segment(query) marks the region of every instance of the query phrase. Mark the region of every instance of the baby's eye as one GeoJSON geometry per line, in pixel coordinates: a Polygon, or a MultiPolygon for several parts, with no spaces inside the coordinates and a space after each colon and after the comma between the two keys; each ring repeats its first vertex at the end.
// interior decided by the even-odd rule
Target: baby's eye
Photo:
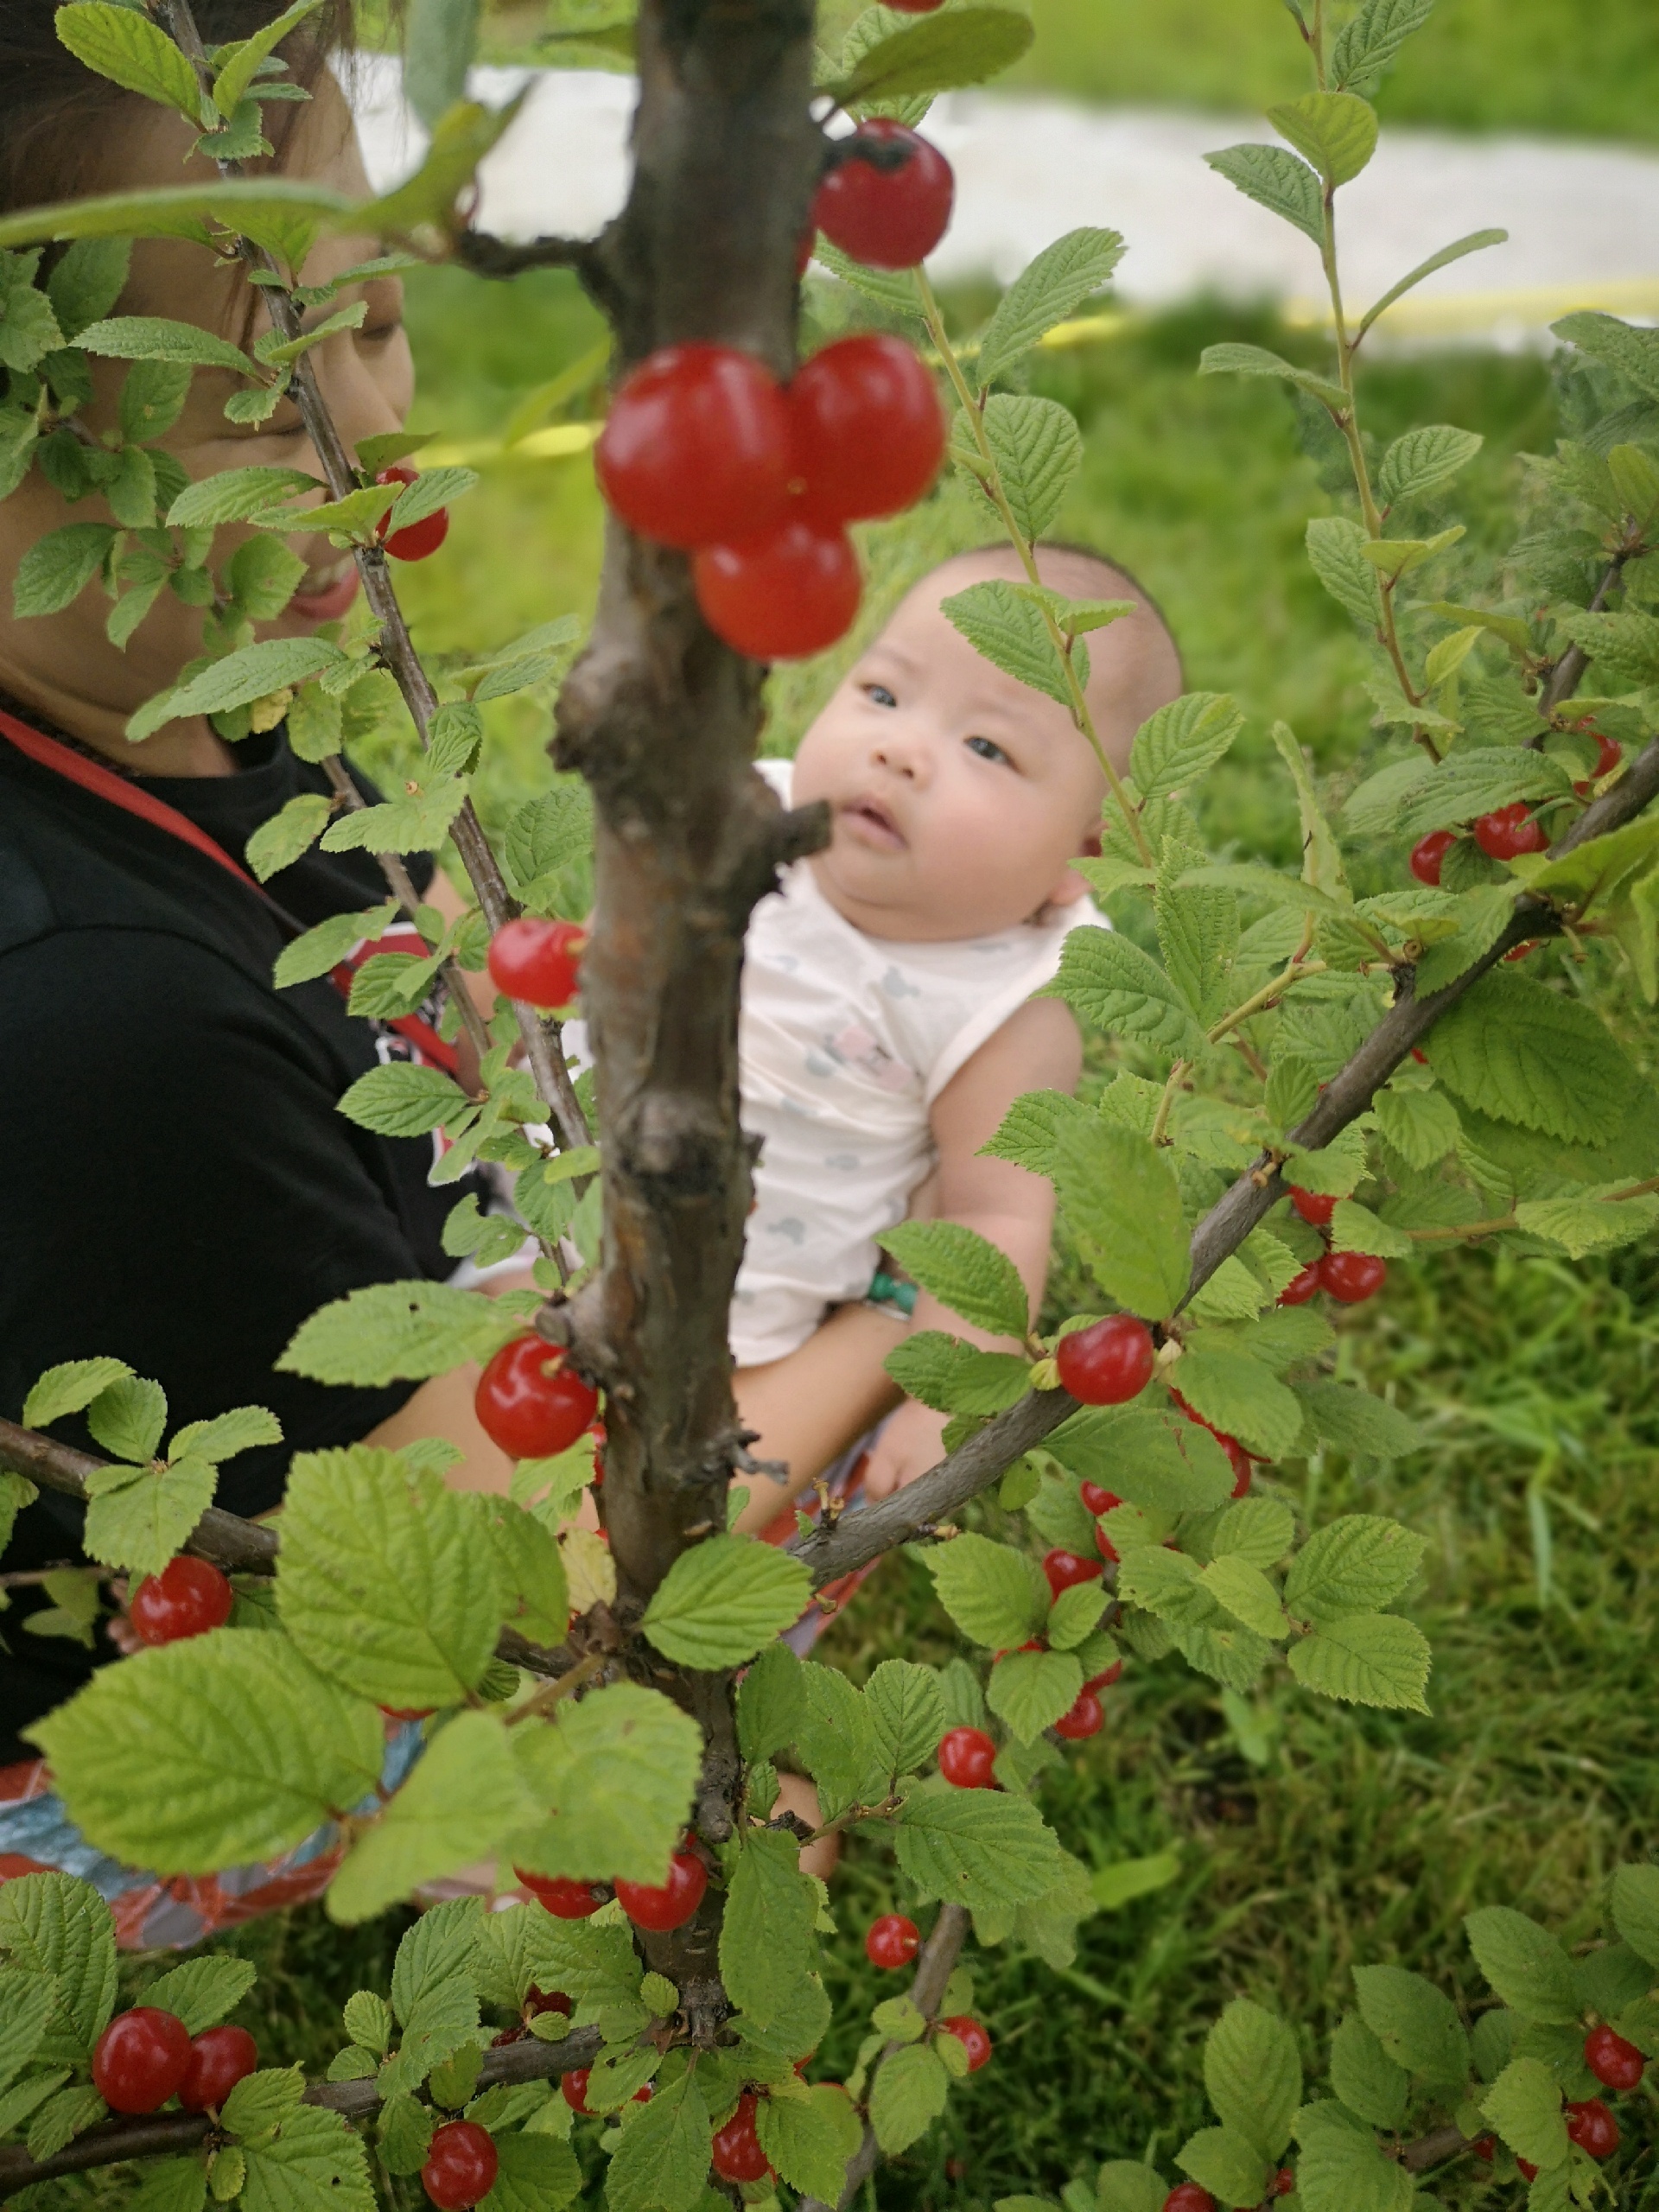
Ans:
{"type": "Polygon", "coordinates": [[[964,741],[969,749],[985,760],[1014,766],[1014,762],[1005,750],[988,739],[978,735],[968,737],[964,741]]]}
{"type": "Polygon", "coordinates": [[[898,702],[895,696],[884,685],[878,683],[871,683],[864,686],[865,695],[871,703],[885,709],[896,709],[898,702]]]}

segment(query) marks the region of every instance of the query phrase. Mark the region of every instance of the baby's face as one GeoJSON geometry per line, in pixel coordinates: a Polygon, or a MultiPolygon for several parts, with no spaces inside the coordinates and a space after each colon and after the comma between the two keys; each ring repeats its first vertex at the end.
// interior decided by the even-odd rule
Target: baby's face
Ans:
{"type": "Polygon", "coordinates": [[[831,845],[811,861],[821,889],[846,919],[873,936],[899,940],[950,940],[992,934],[1025,920],[1046,904],[1075,900],[1085,887],[1068,865],[1096,831],[1104,780],[1087,744],[1062,707],[1007,676],[978,654],[941,611],[941,601],[973,580],[957,563],[921,582],[843,682],[806,735],[797,755],[792,804],[828,800],[834,825],[831,845]]]}

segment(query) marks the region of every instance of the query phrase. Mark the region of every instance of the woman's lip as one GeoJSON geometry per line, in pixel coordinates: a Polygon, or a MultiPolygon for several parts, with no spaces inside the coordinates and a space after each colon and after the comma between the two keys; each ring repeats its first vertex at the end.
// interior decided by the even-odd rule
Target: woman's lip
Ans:
{"type": "Polygon", "coordinates": [[[333,582],[318,591],[296,590],[286,611],[305,621],[321,622],[340,618],[349,610],[359,589],[360,579],[354,563],[333,582]]]}

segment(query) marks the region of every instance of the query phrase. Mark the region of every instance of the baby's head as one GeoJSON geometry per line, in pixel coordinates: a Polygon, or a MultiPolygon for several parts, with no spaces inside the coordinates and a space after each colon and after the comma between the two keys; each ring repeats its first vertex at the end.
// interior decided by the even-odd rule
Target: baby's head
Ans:
{"type": "MultiPolygon", "coordinates": [[[[832,810],[832,844],[812,862],[819,886],[845,919],[873,936],[904,941],[960,939],[995,933],[1084,893],[1071,860],[1097,849],[1105,778],[1065,707],[1011,677],[979,654],[942,612],[942,602],[982,579],[1025,580],[1012,549],[991,548],[950,559],[917,583],[805,734],[797,757],[792,803],[827,800],[832,810]]],[[[1041,582],[1075,598],[1133,600],[1136,611],[1089,637],[1091,666],[1088,696],[1096,729],[1115,767],[1123,771],[1135,729],[1183,688],[1179,656],[1160,614],[1132,576],[1081,548],[1039,547],[1041,582]]]]}

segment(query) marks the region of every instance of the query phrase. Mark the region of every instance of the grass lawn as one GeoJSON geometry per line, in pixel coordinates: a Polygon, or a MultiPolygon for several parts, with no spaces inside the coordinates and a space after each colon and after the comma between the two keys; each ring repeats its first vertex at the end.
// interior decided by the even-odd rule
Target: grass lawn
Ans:
{"type": "MultiPolygon", "coordinates": [[[[1386,1296],[1344,1321],[1338,1370],[1388,1394],[1429,1429],[1432,1446],[1390,1471],[1324,1457],[1262,1478],[1311,1523],[1353,1509],[1392,1510],[1429,1540],[1425,1584],[1413,1607],[1435,1649],[1432,1719],[1355,1715],[1277,1684],[1230,1722],[1214,1686],[1176,1661],[1128,1666],[1103,1734],[1072,1757],[1050,1801],[1065,1840],[1093,1865],[1173,1850],[1181,1871],[1172,1885],[1084,1925],[1076,1967],[1062,1974],[997,1951],[979,1955],[979,2004],[999,2044],[995,2062],[957,2098],[938,2133],[882,2174],[882,2206],[984,2205],[1015,2191],[1049,2194],[1103,2157],[1169,2153],[1205,2115],[1198,2058],[1204,2031],[1229,1996],[1247,1993],[1300,2022],[1313,2082],[1357,1962],[1396,1960],[1471,1990],[1459,1916],[1478,1903],[1514,1902],[1579,1936],[1596,1930],[1594,1885],[1617,1859],[1644,1853],[1659,1803],[1651,1691],[1656,1607],[1652,1535],[1659,1453],[1659,1269],[1642,1250],[1580,1268],[1474,1253],[1394,1268],[1386,1296]]],[[[1263,719],[1288,716],[1328,777],[1346,779],[1371,744],[1358,644],[1299,557],[1306,521],[1330,504],[1278,389],[1194,377],[1200,346],[1231,335],[1288,345],[1282,334],[1197,308],[1095,350],[1048,359],[1039,378],[1079,412],[1089,458],[1062,528],[1124,559],[1164,602],[1185,648],[1192,686],[1235,690],[1252,715],[1251,734],[1208,804],[1215,834],[1288,858],[1294,834],[1263,719]]],[[[592,597],[601,517],[585,461],[493,472],[459,509],[443,555],[401,575],[418,639],[436,651],[489,645],[592,597]]],[[[512,294],[434,271],[410,286],[423,423],[474,435],[588,342],[588,315],[556,276],[512,294]]],[[[1466,481],[1474,569],[1505,541],[1498,503],[1520,449],[1546,449],[1555,431],[1550,378],[1539,362],[1466,354],[1371,367],[1364,397],[1377,434],[1443,419],[1484,430],[1489,443],[1466,481]]],[[[384,1987],[400,1919],[341,1933],[313,1908],[225,1939],[264,1970],[248,2018],[269,2063],[321,2063],[334,2045],[332,2010],[359,1985],[384,1987]]],[[[919,1566],[891,1558],[820,1649],[856,1675],[891,1652],[946,1658],[951,1636],[919,1566]]],[[[490,709],[499,799],[544,779],[545,707],[490,709]]],[[[888,590],[921,544],[985,534],[947,501],[870,546],[888,590]]],[[[855,1932],[898,1897],[883,1853],[855,1843],[836,1888],[843,1928],[855,1932]]],[[[779,684],[771,741],[788,747],[834,666],[779,684]]],[[[834,1971],[861,2005],[892,1990],[848,1940],[834,1971]]],[[[1116,0],[1078,0],[1137,56],[1154,50],[1116,0]]],[[[850,2009],[820,2062],[827,2079],[850,2065],[861,2015],[850,2009]]],[[[1037,0],[1052,22],[1066,0],[1037,0]]]]}

